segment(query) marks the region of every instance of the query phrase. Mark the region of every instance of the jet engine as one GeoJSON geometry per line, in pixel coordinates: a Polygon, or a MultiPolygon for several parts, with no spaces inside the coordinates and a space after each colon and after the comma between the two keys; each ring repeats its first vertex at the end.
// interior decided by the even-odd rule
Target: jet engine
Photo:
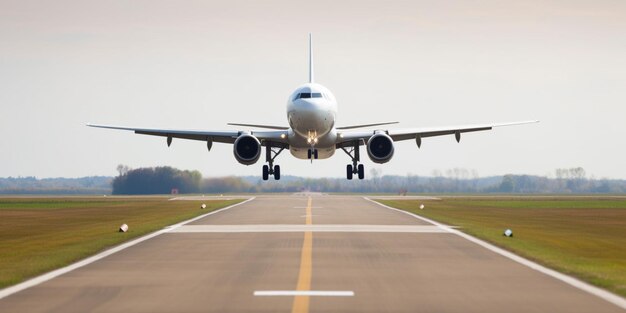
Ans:
{"type": "Polygon", "coordinates": [[[373,162],[381,164],[389,161],[393,157],[394,151],[394,146],[392,138],[385,133],[379,132],[374,135],[368,140],[367,145],[367,152],[369,157],[373,162]]]}
{"type": "Polygon", "coordinates": [[[260,143],[258,139],[251,135],[247,134],[243,134],[236,139],[233,146],[233,152],[236,159],[239,163],[246,165],[250,165],[256,163],[260,157],[262,148],[260,143]]]}

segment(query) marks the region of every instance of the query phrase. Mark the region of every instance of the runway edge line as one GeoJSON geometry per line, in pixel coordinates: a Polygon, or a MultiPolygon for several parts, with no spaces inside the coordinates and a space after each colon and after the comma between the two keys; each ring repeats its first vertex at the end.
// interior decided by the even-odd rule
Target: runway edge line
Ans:
{"type": "Polygon", "coordinates": [[[413,213],[388,206],[373,200],[367,197],[362,197],[366,200],[376,204],[384,208],[400,212],[437,226],[449,232],[457,235],[463,238],[481,246],[491,251],[534,270],[554,278],[585,292],[596,296],[621,308],[626,310],[626,299],[610,292],[554,270],[548,268],[539,264],[522,257],[511,252],[495,246],[487,242],[457,230],[451,227],[413,213]]]}
{"type": "Polygon", "coordinates": [[[117,246],[104,251],[100,253],[77,262],[30,279],[21,283],[0,290],[0,300],[13,294],[35,286],[67,273],[85,266],[114,254],[128,248],[177,228],[186,224],[200,219],[232,208],[254,200],[257,197],[252,197],[242,202],[201,215],[193,218],[170,226],[117,246]]]}

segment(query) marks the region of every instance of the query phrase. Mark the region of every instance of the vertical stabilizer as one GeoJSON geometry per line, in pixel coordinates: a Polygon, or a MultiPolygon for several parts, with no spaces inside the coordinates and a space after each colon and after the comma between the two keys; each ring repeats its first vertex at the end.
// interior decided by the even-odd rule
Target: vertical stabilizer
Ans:
{"type": "Polygon", "coordinates": [[[309,83],[314,83],[314,71],[313,58],[312,35],[313,34],[309,33],[309,83]]]}

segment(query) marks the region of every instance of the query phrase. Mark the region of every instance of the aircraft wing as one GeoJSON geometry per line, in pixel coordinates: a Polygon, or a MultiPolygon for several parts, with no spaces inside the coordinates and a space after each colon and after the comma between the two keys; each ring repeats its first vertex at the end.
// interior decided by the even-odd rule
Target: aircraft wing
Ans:
{"type": "MultiPolygon", "coordinates": [[[[457,141],[460,141],[460,134],[470,132],[489,130],[495,127],[518,125],[539,122],[536,120],[532,120],[530,121],[523,121],[507,123],[477,124],[471,125],[440,127],[413,128],[411,129],[398,129],[384,130],[394,141],[398,141],[414,139],[418,141],[419,146],[422,138],[455,134],[457,141]]],[[[363,145],[373,135],[380,130],[376,131],[343,132],[339,133],[337,147],[339,148],[354,145],[354,142],[359,142],[359,145],[363,145]]]]}
{"type": "Polygon", "coordinates": [[[339,130],[344,130],[360,128],[364,128],[368,127],[385,125],[396,124],[400,122],[395,121],[393,122],[384,122],[369,124],[354,125],[348,126],[337,127],[336,129],[339,130]]]}
{"type": "MultiPolygon", "coordinates": [[[[159,129],[151,128],[140,128],[104,125],[86,124],[90,127],[110,129],[132,131],[138,134],[167,137],[169,142],[172,138],[179,138],[183,139],[225,143],[233,144],[238,137],[245,132],[241,131],[216,131],[194,130],[159,129]]],[[[264,146],[266,142],[272,142],[272,146],[281,146],[286,148],[288,147],[287,136],[287,131],[249,131],[250,134],[253,135],[259,139],[264,146]]]]}

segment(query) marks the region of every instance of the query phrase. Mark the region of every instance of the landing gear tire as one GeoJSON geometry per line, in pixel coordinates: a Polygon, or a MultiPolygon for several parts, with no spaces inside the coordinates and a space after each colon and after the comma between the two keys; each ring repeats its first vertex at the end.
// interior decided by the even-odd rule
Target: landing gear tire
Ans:
{"type": "Polygon", "coordinates": [[[349,164],[348,164],[346,168],[346,175],[348,180],[352,180],[353,176],[353,166],[349,164]]]}
{"type": "Polygon", "coordinates": [[[280,174],[281,176],[280,167],[279,165],[275,165],[274,168],[274,179],[276,180],[280,180],[280,174]]]}
{"type": "Polygon", "coordinates": [[[269,167],[268,165],[264,165],[262,169],[262,177],[264,181],[268,180],[269,176],[269,167]]]}
{"type": "Polygon", "coordinates": [[[307,154],[308,159],[318,159],[318,151],[317,149],[309,148],[307,154]]]}
{"type": "Polygon", "coordinates": [[[364,179],[364,166],[363,164],[359,164],[358,167],[358,177],[360,180],[364,179]]]}

